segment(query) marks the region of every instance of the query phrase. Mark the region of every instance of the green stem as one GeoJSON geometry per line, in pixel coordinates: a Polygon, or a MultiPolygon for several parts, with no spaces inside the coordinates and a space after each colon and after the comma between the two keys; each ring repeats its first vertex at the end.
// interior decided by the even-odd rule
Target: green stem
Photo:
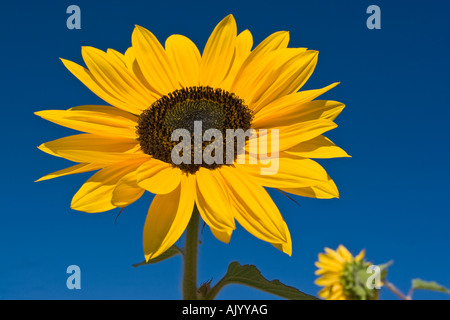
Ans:
{"type": "Polygon", "coordinates": [[[185,248],[184,251],[184,263],[183,286],[183,300],[197,300],[197,266],[198,244],[199,220],[199,213],[197,207],[195,206],[189,223],[187,227],[185,248]]]}
{"type": "Polygon", "coordinates": [[[405,300],[411,300],[411,298],[410,296],[406,296],[398,289],[391,283],[389,282],[385,279],[383,281],[386,287],[387,288],[392,292],[397,295],[400,299],[405,300]]]}
{"type": "Polygon", "coordinates": [[[224,277],[208,292],[205,298],[205,300],[214,300],[217,295],[221,290],[227,283],[225,280],[225,277],[224,277]]]}

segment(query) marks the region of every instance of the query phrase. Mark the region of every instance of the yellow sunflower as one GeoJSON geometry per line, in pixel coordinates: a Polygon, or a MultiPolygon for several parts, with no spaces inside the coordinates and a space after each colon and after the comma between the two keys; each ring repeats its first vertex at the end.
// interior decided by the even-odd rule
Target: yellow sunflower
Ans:
{"type": "MultiPolygon", "coordinates": [[[[363,250],[354,258],[344,245],[339,245],[336,251],[329,248],[325,248],[325,253],[319,253],[319,259],[315,264],[319,269],[314,273],[320,277],[314,282],[319,286],[325,287],[319,293],[319,297],[329,300],[371,300],[378,299],[378,290],[376,289],[367,287],[367,280],[371,274],[367,272],[367,268],[373,264],[365,261],[364,260],[365,250],[363,250]]],[[[378,287],[382,285],[381,281],[377,283],[378,287]]]]}
{"type": "Polygon", "coordinates": [[[82,47],[82,55],[87,68],[67,60],[61,59],[69,71],[110,106],[85,105],[63,110],[50,110],[35,112],[38,116],[55,123],[84,133],[70,136],[42,144],[39,149],[47,153],[73,161],[77,165],[46,175],[39,181],[71,174],[99,170],[76,192],[71,204],[72,209],[93,213],[125,207],[139,199],[146,190],[155,194],[147,215],[143,236],[144,252],[147,260],[159,256],[177,241],[187,226],[195,205],[217,239],[228,244],[236,221],[252,234],[290,255],[292,250],[291,238],[284,219],[264,187],[274,188],[297,195],[318,198],[338,198],[338,190],[324,169],[310,158],[347,157],[346,153],[321,134],[336,127],[333,121],[345,106],[339,102],[314,99],[339,84],[334,83],[321,89],[298,92],[312,74],[317,62],[318,52],[301,48],[288,48],[289,33],[285,31],[273,33],[252,50],[253,40],[250,31],[246,30],[238,34],[234,17],[230,14],[216,26],[206,44],[202,54],[191,40],[181,35],[170,35],[163,47],[153,33],[137,25],[132,33],[132,46],[123,54],[111,49],[105,52],[91,47],[82,47]],[[279,168],[276,174],[264,175],[260,171],[267,163],[187,164],[175,164],[170,155],[175,144],[170,137],[175,128],[191,129],[194,120],[221,130],[230,129],[279,129],[279,168]]]}

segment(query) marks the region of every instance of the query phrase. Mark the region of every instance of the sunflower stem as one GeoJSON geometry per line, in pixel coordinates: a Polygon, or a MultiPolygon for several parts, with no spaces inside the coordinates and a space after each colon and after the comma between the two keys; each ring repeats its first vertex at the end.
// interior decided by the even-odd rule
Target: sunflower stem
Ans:
{"type": "Polygon", "coordinates": [[[186,240],[184,252],[184,263],[183,286],[183,300],[197,300],[197,266],[198,244],[199,220],[199,212],[196,206],[195,206],[189,223],[187,227],[186,236],[186,240]]]}
{"type": "Polygon", "coordinates": [[[408,296],[406,296],[398,289],[392,284],[392,283],[388,282],[385,278],[384,283],[386,287],[387,288],[401,299],[404,300],[411,300],[411,298],[408,294],[408,296]]]}

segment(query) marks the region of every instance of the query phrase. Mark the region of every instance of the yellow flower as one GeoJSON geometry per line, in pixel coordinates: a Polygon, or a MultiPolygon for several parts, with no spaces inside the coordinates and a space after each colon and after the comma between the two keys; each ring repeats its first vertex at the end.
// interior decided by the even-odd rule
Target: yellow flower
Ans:
{"type": "Polygon", "coordinates": [[[336,127],[333,121],[345,106],[339,102],[314,99],[339,84],[334,83],[321,89],[297,92],[309,78],[316,65],[318,52],[301,48],[288,48],[289,33],[282,31],[270,35],[253,50],[253,40],[250,31],[246,30],[238,34],[234,17],[229,15],[216,25],[201,55],[193,41],[181,35],[170,35],[163,47],[153,33],[137,25],[132,35],[132,46],[123,54],[111,49],[105,52],[91,47],[82,47],[82,55],[87,68],[70,61],[61,59],[68,70],[91,90],[111,106],[85,105],[63,110],[51,110],[36,112],[38,116],[55,123],[84,133],[71,136],[42,144],[39,149],[47,153],[76,162],[74,166],[44,176],[41,180],[77,173],[98,170],[73,197],[71,207],[76,210],[94,213],[125,207],[137,200],[146,191],[156,194],[149,209],[144,229],[143,242],[146,259],[157,257],[177,241],[187,226],[195,205],[217,239],[228,243],[237,221],[252,234],[290,255],[292,246],[289,231],[279,211],[264,187],[269,187],[302,196],[318,198],[338,198],[338,190],[324,169],[310,158],[347,157],[346,153],[321,134],[336,127]],[[193,120],[199,120],[223,131],[227,129],[279,129],[279,168],[277,174],[261,175],[261,169],[268,166],[261,162],[240,164],[233,160],[233,164],[177,164],[171,160],[172,150],[177,143],[170,139],[175,128],[192,129],[193,120]]]}
{"type": "MultiPolygon", "coordinates": [[[[325,253],[319,253],[319,259],[315,264],[319,269],[314,273],[320,277],[314,282],[319,286],[325,287],[319,293],[319,297],[329,300],[355,300],[378,299],[378,290],[366,287],[367,279],[371,275],[367,273],[367,268],[373,264],[364,261],[365,250],[363,250],[354,258],[344,245],[339,245],[336,251],[329,248],[325,248],[325,253]]],[[[376,286],[382,286],[381,281],[376,286]]]]}

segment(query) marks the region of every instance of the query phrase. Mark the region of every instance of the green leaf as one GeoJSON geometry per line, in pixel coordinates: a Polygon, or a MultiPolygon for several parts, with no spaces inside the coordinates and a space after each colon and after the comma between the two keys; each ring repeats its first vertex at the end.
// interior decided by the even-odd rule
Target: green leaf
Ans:
{"type": "Polygon", "coordinates": [[[252,287],[263,291],[272,294],[291,300],[317,300],[317,298],[304,293],[293,287],[285,285],[277,280],[270,281],[263,277],[258,269],[253,265],[241,265],[237,262],[232,262],[229,266],[226,275],[205,295],[205,299],[213,299],[224,286],[228,284],[240,284],[252,287]]]}
{"type": "Polygon", "coordinates": [[[179,254],[182,254],[182,250],[176,246],[174,245],[171,247],[162,254],[159,256],[153,259],[150,259],[148,262],[146,261],[145,260],[139,263],[135,264],[133,264],[133,267],[138,267],[144,265],[148,265],[157,263],[165,260],[175,256],[179,254]]]}
{"type": "Polygon", "coordinates": [[[442,292],[449,294],[450,294],[450,290],[434,281],[426,281],[419,279],[413,279],[412,282],[412,290],[428,290],[442,292]]]}

